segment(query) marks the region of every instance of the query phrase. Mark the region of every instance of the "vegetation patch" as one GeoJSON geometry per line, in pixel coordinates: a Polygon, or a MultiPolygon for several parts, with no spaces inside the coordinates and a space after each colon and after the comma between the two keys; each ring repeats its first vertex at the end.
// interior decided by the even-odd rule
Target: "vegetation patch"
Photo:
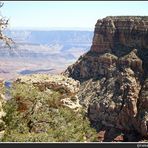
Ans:
{"type": "Polygon", "coordinates": [[[90,142],[97,141],[97,135],[94,129],[90,127],[90,123],[82,109],[76,112],[69,108],[65,106],[61,103],[61,93],[57,91],[51,90],[53,89],[41,91],[40,92],[39,88],[34,86],[30,84],[23,84],[15,83],[11,89],[12,99],[8,100],[4,107],[6,114],[4,118],[5,124],[6,122],[6,127],[4,136],[2,140],[4,142],[85,142],[90,142]]]}

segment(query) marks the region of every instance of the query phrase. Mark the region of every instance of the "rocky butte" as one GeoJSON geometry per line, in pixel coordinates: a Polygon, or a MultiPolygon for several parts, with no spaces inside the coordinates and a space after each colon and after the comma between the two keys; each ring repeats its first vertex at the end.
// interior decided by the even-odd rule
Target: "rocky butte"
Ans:
{"type": "Polygon", "coordinates": [[[77,62],[67,68],[67,69],[63,74],[80,81],[81,83],[79,94],[78,94],[81,105],[85,106],[89,117],[94,127],[98,128],[98,132],[104,126],[108,131],[108,135],[118,130],[122,131],[125,135],[125,141],[134,141],[136,137],[148,138],[148,16],[110,16],[98,20],[95,26],[94,35],[92,45],[90,50],[85,54],[79,58],[77,62]]]}

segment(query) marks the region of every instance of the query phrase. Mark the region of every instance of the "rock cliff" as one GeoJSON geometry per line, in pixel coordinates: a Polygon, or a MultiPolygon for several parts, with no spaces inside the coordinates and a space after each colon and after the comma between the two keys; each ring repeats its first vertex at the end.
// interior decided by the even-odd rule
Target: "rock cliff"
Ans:
{"type": "MultiPolygon", "coordinates": [[[[75,79],[80,81],[81,85],[79,93],[79,99],[82,105],[84,105],[88,111],[88,115],[90,119],[96,128],[100,124],[103,126],[108,127],[119,129],[127,133],[136,133],[143,137],[148,137],[148,16],[110,16],[103,19],[97,21],[95,27],[93,40],[91,48],[88,52],[80,57],[77,62],[72,65],[68,67],[64,74],[75,79]]],[[[134,140],[127,137],[126,141],[134,140]]]]}

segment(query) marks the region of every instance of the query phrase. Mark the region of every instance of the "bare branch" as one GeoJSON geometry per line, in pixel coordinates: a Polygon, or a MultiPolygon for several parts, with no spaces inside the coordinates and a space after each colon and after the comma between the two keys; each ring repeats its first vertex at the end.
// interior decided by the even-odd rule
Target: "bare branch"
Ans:
{"type": "Polygon", "coordinates": [[[15,44],[15,42],[10,38],[9,38],[6,36],[2,34],[0,36],[1,41],[2,39],[8,47],[11,48],[11,44],[15,44]]]}
{"type": "MultiPolygon", "coordinates": [[[[0,19],[0,40],[4,41],[6,45],[10,48],[11,48],[11,44],[15,42],[12,40],[12,39],[8,37],[3,34],[3,30],[7,28],[9,21],[9,20],[3,17],[0,19]]],[[[0,2],[0,9],[2,7],[4,3],[0,2]]]]}
{"type": "Polygon", "coordinates": [[[2,2],[0,2],[0,8],[5,4],[2,2]]]}

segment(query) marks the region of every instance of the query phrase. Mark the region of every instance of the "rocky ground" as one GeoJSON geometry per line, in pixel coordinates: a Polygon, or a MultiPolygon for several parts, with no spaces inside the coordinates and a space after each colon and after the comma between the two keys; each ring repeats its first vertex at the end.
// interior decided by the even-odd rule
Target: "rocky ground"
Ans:
{"type": "Polygon", "coordinates": [[[63,96],[63,97],[61,100],[62,104],[69,107],[73,109],[73,110],[76,109],[81,108],[81,104],[80,106],[78,98],[77,95],[77,91],[78,93],[80,85],[79,81],[75,81],[74,79],[66,77],[62,75],[58,75],[40,74],[35,74],[27,76],[22,76],[17,78],[16,83],[25,84],[33,84],[33,85],[38,87],[40,91],[43,91],[47,89],[52,89],[52,90],[60,92],[63,96]]]}

